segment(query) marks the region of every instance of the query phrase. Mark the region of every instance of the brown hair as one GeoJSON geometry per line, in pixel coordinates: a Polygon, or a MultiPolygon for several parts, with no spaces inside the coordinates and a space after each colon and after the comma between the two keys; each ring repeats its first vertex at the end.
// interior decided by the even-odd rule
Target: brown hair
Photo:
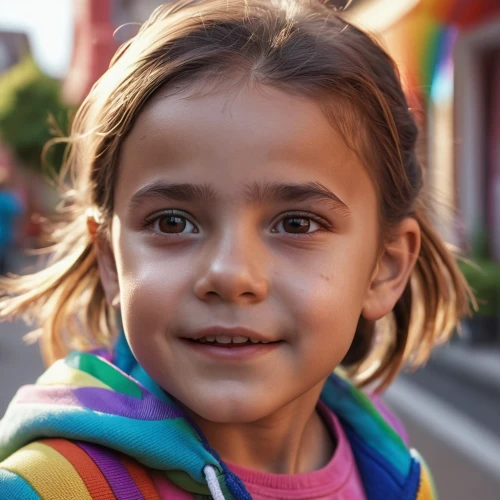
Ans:
{"type": "Polygon", "coordinates": [[[110,68],[95,85],[75,116],[70,141],[70,147],[62,177],[71,187],[65,188],[60,222],[53,234],[55,251],[51,265],[38,273],[3,280],[0,316],[24,315],[40,323],[43,355],[48,364],[71,350],[98,346],[111,348],[116,334],[115,315],[105,298],[99,275],[92,237],[87,228],[88,208],[94,210],[100,222],[99,231],[106,231],[113,212],[113,194],[120,146],[147,100],[160,88],[181,88],[203,79],[216,85],[229,73],[317,101],[333,124],[362,159],[378,190],[382,236],[390,239],[391,229],[405,217],[413,217],[419,222],[422,233],[422,246],[413,275],[384,330],[360,318],[353,346],[343,362],[351,376],[361,385],[378,380],[381,387],[390,382],[405,364],[419,365],[427,359],[433,346],[448,339],[461,317],[469,311],[470,292],[454,258],[429,222],[421,193],[423,173],[415,152],[418,132],[402,89],[395,64],[375,40],[343,19],[333,8],[318,0],[178,0],[158,8],[135,37],[121,46],[112,60],[110,68]],[[379,343],[376,331],[386,333],[390,341],[379,343]]]}

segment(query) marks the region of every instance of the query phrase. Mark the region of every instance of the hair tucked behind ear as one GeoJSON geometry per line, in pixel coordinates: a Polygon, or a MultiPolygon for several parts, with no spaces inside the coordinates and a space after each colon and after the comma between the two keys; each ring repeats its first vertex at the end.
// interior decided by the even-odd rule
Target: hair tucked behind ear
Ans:
{"type": "Polygon", "coordinates": [[[177,0],[158,8],[135,36],[117,51],[110,68],[96,84],[76,115],[71,133],[71,146],[62,177],[64,190],[61,225],[53,234],[55,245],[52,263],[46,269],[31,275],[1,280],[0,318],[22,315],[39,324],[44,355],[48,363],[64,355],[68,350],[112,346],[116,332],[115,315],[105,298],[99,275],[92,236],[88,231],[86,210],[91,208],[99,217],[99,237],[106,238],[113,213],[114,189],[118,172],[120,147],[148,99],[161,88],[173,93],[199,80],[207,80],[211,89],[230,75],[237,75],[261,85],[277,88],[316,102],[363,162],[375,185],[379,199],[381,237],[388,239],[392,229],[407,217],[416,217],[422,232],[422,246],[414,272],[392,315],[374,324],[360,318],[353,346],[343,362],[352,377],[361,384],[378,381],[382,387],[392,380],[405,363],[415,367],[427,359],[433,346],[448,339],[462,316],[469,312],[470,291],[451,254],[429,223],[422,200],[422,168],[415,156],[418,131],[405,98],[394,62],[375,40],[342,19],[329,1],[317,0],[177,0]]]}

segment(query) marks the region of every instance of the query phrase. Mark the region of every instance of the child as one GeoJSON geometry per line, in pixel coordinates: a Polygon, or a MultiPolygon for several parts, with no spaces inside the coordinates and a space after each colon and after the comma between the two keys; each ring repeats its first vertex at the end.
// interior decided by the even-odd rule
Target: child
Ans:
{"type": "Polygon", "coordinates": [[[430,477],[420,456],[408,448],[363,392],[352,384],[387,386],[407,362],[417,366],[426,360],[434,344],[446,340],[469,305],[468,288],[451,255],[428,221],[421,192],[422,170],[415,153],[417,132],[392,61],[374,40],[341,19],[334,9],[317,0],[182,0],[160,7],[135,37],[119,49],[108,72],[98,81],[76,116],[64,180],[73,179],[63,209],[68,222],[53,233],[57,242],[53,264],[39,273],[2,282],[6,293],[0,305],[3,317],[25,314],[41,323],[40,342],[49,369],[35,384],[21,388],[0,424],[0,497],[30,499],[131,498],[298,499],[434,499],[430,477]]]}

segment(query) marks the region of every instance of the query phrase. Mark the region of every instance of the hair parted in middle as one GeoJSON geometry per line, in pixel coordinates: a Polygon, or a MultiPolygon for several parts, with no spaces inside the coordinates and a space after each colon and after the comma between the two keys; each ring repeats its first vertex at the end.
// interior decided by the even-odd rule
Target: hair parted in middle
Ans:
{"type": "Polygon", "coordinates": [[[318,0],[178,0],[159,7],[143,25],[137,35],[119,48],[108,70],[94,86],[75,117],[69,142],[69,153],[60,179],[64,200],[59,226],[54,230],[54,254],[51,266],[35,274],[2,280],[3,296],[0,302],[0,316],[24,315],[40,323],[42,350],[47,364],[63,356],[70,350],[97,347],[112,347],[117,331],[115,312],[106,300],[100,280],[94,245],[95,234],[88,230],[88,218],[100,237],[106,237],[113,213],[113,198],[119,163],[120,147],[146,102],[160,89],[172,95],[187,88],[208,93],[225,85],[236,85],[246,82],[276,88],[317,103],[331,123],[364,164],[376,188],[378,196],[381,242],[391,238],[391,230],[406,217],[415,217],[422,231],[422,247],[411,279],[388,322],[391,341],[367,364],[367,357],[375,345],[376,326],[360,317],[353,345],[344,361],[350,375],[360,384],[378,381],[382,388],[394,378],[405,363],[420,364],[427,359],[433,346],[448,339],[461,317],[469,312],[470,291],[451,253],[429,223],[422,192],[423,174],[416,153],[418,130],[407,103],[394,62],[374,39],[343,19],[330,3],[318,0]]]}

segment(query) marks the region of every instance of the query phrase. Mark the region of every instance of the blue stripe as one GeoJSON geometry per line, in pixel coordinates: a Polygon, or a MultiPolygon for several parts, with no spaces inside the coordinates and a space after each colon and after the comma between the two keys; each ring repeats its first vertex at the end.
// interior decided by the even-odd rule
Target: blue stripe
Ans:
{"type": "Polygon", "coordinates": [[[357,467],[365,489],[367,500],[386,500],[391,499],[406,500],[406,497],[402,497],[401,493],[405,484],[405,477],[400,474],[383,456],[375,451],[360,438],[361,437],[346,424],[344,430],[350,443],[356,462],[357,467]]]}
{"type": "Polygon", "coordinates": [[[418,491],[420,486],[421,470],[420,463],[414,458],[412,458],[410,472],[403,490],[401,498],[403,500],[413,500],[417,498],[418,491]]]}
{"type": "MultiPolygon", "coordinates": [[[[410,469],[411,463],[411,455],[402,440],[388,424],[381,418],[380,422],[365,408],[357,401],[351,391],[359,391],[334,373],[328,378],[321,395],[322,400],[342,422],[344,427],[348,425],[379,455],[390,462],[392,468],[398,471],[401,476],[406,477],[410,469]]],[[[379,412],[373,407],[374,412],[379,412]]]]}
{"type": "Polygon", "coordinates": [[[18,475],[9,471],[0,468],[0,499],[23,500],[42,500],[41,498],[25,479],[18,475]]]}

